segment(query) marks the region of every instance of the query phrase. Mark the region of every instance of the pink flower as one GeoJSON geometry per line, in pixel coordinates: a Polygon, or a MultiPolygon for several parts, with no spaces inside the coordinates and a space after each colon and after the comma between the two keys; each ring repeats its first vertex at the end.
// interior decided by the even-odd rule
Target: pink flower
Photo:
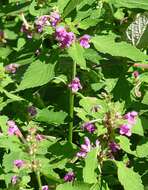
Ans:
{"type": "Polygon", "coordinates": [[[22,160],[16,160],[15,159],[14,164],[19,170],[24,164],[24,161],[22,160]]]}
{"type": "Polygon", "coordinates": [[[89,122],[87,122],[83,124],[82,128],[90,133],[93,133],[96,129],[96,127],[94,126],[95,125],[89,122]]]}
{"type": "Polygon", "coordinates": [[[55,12],[51,12],[50,17],[50,21],[52,26],[55,27],[58,23],[60,20],[60,15],[58,11],[53,11],[55,12]]]}
{"type": "Polygon", "coordinates": [[[14,73],[12,74],[16,73],[16,71],[19,66],[18,64],[10,64],[6,66],[5,67],[5,71],[9,73],[14,73]]]}
{"type": "Polygon", "coordinates": [[[74,78],[70,84],[69,83],[68,87],[71,88],[72,92],[75,93],[80,89],[82,89],[82,87],[80,83],[80,81],[78,77],[74,78]]]}
{"type": "Polygon", "coordinates": [[[47,185],[43,186],[42,185],[42,190],[49,190],[47,185]]]}
{"type": "Polygon", "coordinates": [[[37,30],[40,34],[43,30],[44,26],[50,26],[50,21],[49,23],[50,17],[49,15],[44,15],[39,17],[38,17],[36,21],[35,22],[35,23],[37,27],[37,30]]]}
{"type": "Polygon", "coordinates": [[[10,135],[19,134],[20,132],[16,124],[13,120],[9,120],[8,122],[7,120],[7,124],[9,128],[8,129],[8,134],[10,135]]]}
{"type": "Polygon", "coordinates": [[[115,153],[116,152],[121,149],[120,148],[120,146],[115,142],[113,141],[109,143],[109,148],[110,146],[111,151],[115,153]]]}
{"type": "Polygon", "coordinates": [[[82,158],[86,157],[87,153],[90,152],[91,148],[91,146],[90,141],[88,137],[84,137],[84,144],[81,145],[81,149],[80,150],[77,154],[77,157],[81,157],[82,158]]]}
{"type": "Polygon", "coordinates": [[[124,135],[130,137],[132,133],[131,130],[132,126],[128,124],[124,124],[120,126],[120,131],[119,131],[121,135],[124,135]]]}
{"type": "Polygon", "coordinates": [[[136,118],[138,115],[139,114],[135,111],[131,111],[133,112],[128,112],[128,113],[124,115],[124,119],[127,119],[129,124],[133,124],[131,125],[135,124],[136,120],[136,118]]]}
{"type": "Polygon", "coordinates": [[[66,48],[70,47],[70,46],[73,42],[75,40],[75,36],[73,32],[67,32],[65,28],[62,26],[60,26],[56,28],[56,31],[55,36],[57,41],[58,41],[61,48],[66,48]]]}
{"type": "Polygon", "coordinates": [[[16,176],[12,176],[11,181],[11,182],[14,186],[17,182],[19,178],[19,177],[15,175],[16,176]]]}
{"type": "Polygon", "coordinates": [[[86,34],[84,35],[79,39],[80,43],[81,46],[85,48],[89,48],[90,46],[89,41],[90,43],[90,36],[86,34]]]}
{"type": "Polygon", "coordinates": [[[68,172],[64,177],[64,181],[67,182],[69,182],[74,181],[75,177],[75,176],[74,172],[68,172]]]}
{"type": "Polygon", "coordinates": [[[36,136],[36,140],[39,141],[40,141],[44,140],[44,136],[40,134],[37,134],[36,136]]]}
{"type": "Polygon", "coordinates": [[[134,70],[133,75],[135,79],[139,77],[139,72],[138,71],[135,71],[134,70]]]}

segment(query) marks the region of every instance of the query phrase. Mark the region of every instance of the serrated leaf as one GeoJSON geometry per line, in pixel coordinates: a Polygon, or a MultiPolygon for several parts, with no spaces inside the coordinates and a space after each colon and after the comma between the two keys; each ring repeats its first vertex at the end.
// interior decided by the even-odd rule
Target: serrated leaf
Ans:
{"type": "Polygon", "coordinates": [[[41,122],[45,122],[49,124],[57,124],[55,125],[63,124],[65,119],[66,119],[67,115],[67,113],[62,111],[58,112],[52,111],[53,110],[48,110],[46,107],[45,109],[38,111],[38,113],[36,117],[36,120],[41,122]]]}
{"type": "Polygon", "coordinates": [[[113,56],[125,57],[130,59],[134,61],[145,61],[148,57],[138,49],[130,44],[127,43],[123,41],[121,42],[115,42],[115,37],[113,35],[109,35],[103,36],[97,36],[92,38],[92,40],[91,40],[97,50],[100,52],[109,54],[113,56]]]}
{"type": "Polygon", "coordinates": [[[81,47],[78,43],[74,43],[68,50],[68,51],[69,56],[74,60],[72,61],[76,62],[76,64],[81,65],[79,66],[83,69],[86,69],[86,61],[84,57],[84,51],[83,47],[81,47]]]}
{"type": "Polygon", "coordinates": [[[83,169],[83,178],[85,183],[90,183],[90,184],[98,182],[97,181],[97,175],[95,171],[97,168],[98,163],[97,158],[98,148],[95,148],[90,151],[85,159],[85,165],[83,169]]]}
{"type": "Polygon", "coordinates": [[[118,145],[119,144],[121,149],[128,153],[136,156],[136,152],[131,150],[130,148],[131,144],[128,138],[124,136],[118,136],[117,138],[119,141],[118,145]]]}
{"type": "Polygon", "coordinates": [[[139,174],[134,172],[131,168],[127,168],[123,163],[118,162],[117,164],[118,168],[118,177],[121,184],[123,185],[124,189],[124,190],[128,190],[132,189],[133,190],[144,190],[144,186],[143,186],[141,178],[139,174]]]}
{"type": "Polygon", "coordinates": [[[117,7],[122,7],[133,8],[137,8],[141,9],[148,10],[148,1],[146,0],[119,0],[121,1],[117,0],[110,0],[108,1],[112,3],[117,7]]]}
{"type": "Polygon", "coordinates": [[[33,63],[28,67],[28,68],[25,73],[21,82],[16,91],[18,91],[39,86],[41,86],[48,83],[49,81],[53,79],[54,75],[54,70],[55,64],[45,64],[38,61],[37,61],[33,63]]]}
{"type": "Polygon", "coordinates": [[[56,190],[90,190],[90,188],[91,186],[87,184],[81,182],[77,182],[73,184],[72,183],[68,183],[62,184],[57,186],[56,190]]]}

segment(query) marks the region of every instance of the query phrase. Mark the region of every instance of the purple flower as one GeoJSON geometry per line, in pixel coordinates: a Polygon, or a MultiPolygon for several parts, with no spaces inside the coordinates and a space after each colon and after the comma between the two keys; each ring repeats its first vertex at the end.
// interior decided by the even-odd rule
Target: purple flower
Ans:
{"type": "Polygon", "coordinates": [[[75,40],[75,36],[73,32],[67,32],[65,28],[62,26],[60,26],[56,28],[56,32],[55,35],[56,39],[59,43],[60,47],[63,48],[70,47],[70,46],[73,42],[75,40]]]}
{"type": "Polygon", "coordinates": [[[5,71],[9,73],[14,73],[12,74],[16,73],[16,71],[19,66],[18,64],[10,64],[6,66],[5,67],[5,71]]]}
{"type": "Polygon", "coordinates": [[[49,190],[47,185],[43,186],[42,185],[42,190],[49,190]]]}
{"type": "Polygon", "coordinates": [[[20,30],[21,32],[26,34],[28,39],[32,39],[32,35],[33,35],[31,31],[30,32],[29,28],[24,24],[23,23],[20,30]]]}
{"type": "Polygon", "coordinates": [[[81,37],[80,36],[79,42],[80,40],[80,45],[85,48],[89,48],[90,46],[89,41],[90,43],[90,36],[86,34],[84,35],[81,37]]]}
{"type": "Polygon", "coordinates": [[[68,87],[71,88],[72,92],[75,93],[80,89],[82,89],[82,87],[80,83],[80,81],[78,77],[74,78],[70,84],[69,83],[68,87]]]}
{"type": "Polygon", "coordinates": [[[39,141],[40,141],[44,140],[44,136],[40,134],[37,134],[36,136],[36,140],[39,141]]]}
{"type": "Polygon", "coordinates": [[[138,115],[139,114],[135,111],[131,111],[133,112],[128,112],[128,113],[124,115],[124,119],[127,119],[129,124],[133,124],[131,125],[135,124],[136,120],[136,118],[138,115]]]}
{"type": "Polygon", "coordinates": [[[38,17],[36,21],[35,22],[37,29],[37,30],[40,34],[43,30],[43,27],[46,26],[50,26],[50,21],[49,23],[50,17],[49,15],[44,15],[39,17],[38,17]]]}
{"type": "Polygon", "coordinates": [[[69,182],[74,181],[75,177],[75,176],[74,172],[68,172],[64,177],[64,181],[67,182],[69,182]]]}
{"type": "Polygon", "coordinates": [[[60,15],[58,11],[53,11],[55,12],[51,12],[50,17],[50,21],[52,26],[54,27],[59,23],[60,19],[60,15]]]}
{"type": "Polygon", "coordinates": [[[91,148],[91,146],[90,141],[88,137],[84,137],[84,144],[82,144],[79,152],[77,153],[77,157],[81,157],[82,158],[86,157],[87,153],[90,152],[91,148]]]}
{"type": "Polygon", "coordinates": [[[82,128],[90,133],[93,133],[94,132],[96,128],[93,123],[87,122],[83,124],[82,128]]]}
{"type": "Polygon", "coordinates": [[[37,113],[37,111],[35,107],[33,106],[29,106],[28,108],[28,112],[30,116],[35,116],[37,113]]]}
{"type": "Polygon", "coordinates": [[[12,176],[11,181],[11,182],[14,186],[17,182],[19,178],[18,176],[12,176]]]}
{"type": "Polygon", "coordinates": [[[121,149],[120,148],[120,146],[115,142],[113,141],[109,143],[109,148],[110,146],[111,151],[115,153],[116,152],[121,149]]]}
{"type": "Polygon", "coordinates": [[[9,128],[8,129],[8,133],[9,135],[13,135],[19,133],[20,132],[16,124],[13,120],[9,120],[8,122],[7,120],[7,124],[9,128]]]}
{"type": "Polygon", "coordinates": [[[24,161],[22,160],[16,160],[15,159],[14,164],[19,170],[24,164],[24,161]]]}
{"type": "Polygon", "coordinates": [[[120,126],[120,131],[119,131],[121,135],[125,135],[129,137],[130,137],[132,133],[131,130],[132,126],[128,124],[124,124],[120,126]]]}
{"type": "Polygon", "coordinates": [[[134,70],[133,75],[135,79],[139,77],[139,72],[138,71],[135,71],[134,70]]]}

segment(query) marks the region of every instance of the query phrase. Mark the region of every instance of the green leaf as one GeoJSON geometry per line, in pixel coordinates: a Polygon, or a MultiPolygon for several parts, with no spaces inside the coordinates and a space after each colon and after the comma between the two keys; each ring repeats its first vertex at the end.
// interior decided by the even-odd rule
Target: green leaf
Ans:
{"type": "Polygon", "coordinates": [[[57,5],[59,9],[60,12],[63,12],[64,10],[64,9],[70,1],[71,0],[58,0],[57,5]]]}
{"type": "Polygon", "coordinates": [[[48,110],[46,107],[45,109],[38,111],[38,113],[36,117],[36,120],[41,122],[45,122],[49,124],[57,124],[55,125],[63,124],[65,119],[66,119],[67,115],[67,113],[62,111],[58,112],[52,111],[53,110],[48,110]]]}
{"type": "Polygon", "coordinates": [[[82,0],[70,0],[64,11],[64,17],[65,17],[75,9],[76,7],[82,0]]]}
{"type": "Polygon", "coordinates": [[[137,8],[141,9],[148,10],[148,1],[146,0],[119,0],[121,1],[117,0],[109,0],[109,2],[110,2],[116,6],[117,7],[122,7],[133,8],[137,8]]]}
{"type": "Polygon", "coordinates": [[[62,184],[57,186],[56,190],[90,190],[90,188],[91,186],[87,184],[79,182],[77,182],[73,184],[72,183],[68,183],[62,184]]]}
{"type": "Polygon", "coordinates": [[[99,61],[101,58],[98,53],[98,52],[95,51],[95,50],[88,48],[90,49],[85,49],[84,56],[87,60],[91,61],[91,62],[99,64],[99,61]]]}
{"type": "Polygon", "coordinates": [[[17,91],[18,91],[39,86],[41,86],[48,83],[49,81],[53,79],[54,75],[54,70],[55,64],[45,64],[38,61],[37,61],[33,63],[28,67],[28,68],[24,75],[22,80],[19,86],[18,87],[17,91]]]}
{"type": "Polygon", "coordinates": [[[89,28],[90,27],[96,26],[100,21],[103,21],[101,19],[95,18],[97,19],[91,18],[87,18],[85,19],[78,24],[78,28],[85,30],[89,28]]]}
{"type": "Polygon", "coordinates": [[[144,96],[142,101],[140,102],[147,105],[148,105],[148,92],[146,92],[144,96]]]}
{"type": "Polygon", "coordinates": [[[90,151],[85,159],[85,165],[83,169],[83,178],[85,183],[90,183],[90,184],[98,182],[97,181],[97,175],[95,171],[97,169],[98,163],[97,158],[98,148],[94,148],[94,149],[90,151]]]}
{"type": "Polygon", "coordinates": [[[17,44],[17,51],[21,50],[21,49],[25,44],[26,42],[24,38],[19,38],[17,44]]]}
{"type": "Polygon", "coordinates": [[[5,48],[1,47],[0,48],[0,56],[2,59],[6,59],[11,52],[11,49],[8,47],[5,48]]]}
{"type": "Polygon", "coordinates": [[[86,61],[84,57],[84,51],[83,47],[81,47],[78,43],[74,43],[68,50],[68,53],[69,55],[73,60],[75,62],[79,65],[81,65],[79,66],[83,69],[86,69],[86,61]]]}
{"type": "Polygon", "coordinates": [[[144,190],[144,186],[143,186],[141,178],[139,174],[134,172],[131,168],[127,168],[123,163],[118,162],[117,164],[118,168],[118,177],[121,184],[123,185],[124,189],[124,190],[128,190],[132,189],[133,190],[144,190]]]}
{"type": "Polygon", "coordinates": [[[131,144],[128,138],[124,136],[118,136],[117,138],[119,141],[118,145],[119,144],[121,149],[128,153],[136,156],[136,152],[131,150],[130,148],[131,144]]]}
{"type": "Polygon", "coordinates": [[[141,120],[142,119],[138,118],[136,119],[136,123],[132,128],[132,133],[137,134],[141,136],[144,136],[144,131],[141,120]]]}
{"type": "Polygon", "coordinates": [[[141,144],[137,146],[136,151],[136,152],[138,156],[138,157],[143,158],[148,156],[148,150],[147,152],[148,148],[148,139],[147,139],[142,142],[141,143],[141,144]]]}
{"type": "Polygon", "coordinates": [[[112,35],[105,35],[107,36],[101,35],[103,36],[97,36],[92,38],[92,40],[91,40],[97,50],[100,52],[109,54],[113,56],[125,57],[130,59],[134,61],[143,61],[147,59],[148,57],[138,49],[130,44],[127,43],[123,41],[121,42],[115,42],[115,37],[112,35]]]}

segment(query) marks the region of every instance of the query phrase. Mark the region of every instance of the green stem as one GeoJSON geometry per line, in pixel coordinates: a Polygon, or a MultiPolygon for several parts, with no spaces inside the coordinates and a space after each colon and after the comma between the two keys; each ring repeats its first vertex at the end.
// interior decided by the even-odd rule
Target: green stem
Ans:
{"type": "Polygon", "coordinates": [[[39,171],[36,171],[36,175],[38,183],[39,189],[40,190],[42,190],[42,184],[41,180],[40,173],[39,171]]]}
{"type": "MultiPolygon", "coordinates": [[[[69,143],[72,143],[73,137],[73,127],[74,113],[74,96],[75,96],[73,92],[71,91],[73,90],[70,90],[69,103],[69,107],[70,105],[69,110],[70,121],[69,124],[69,132],[68,139],[69,143]]],[[[73,80],[76,76],[76,62],[73,62],[72,75],[71,79],[73,80]]]]}

